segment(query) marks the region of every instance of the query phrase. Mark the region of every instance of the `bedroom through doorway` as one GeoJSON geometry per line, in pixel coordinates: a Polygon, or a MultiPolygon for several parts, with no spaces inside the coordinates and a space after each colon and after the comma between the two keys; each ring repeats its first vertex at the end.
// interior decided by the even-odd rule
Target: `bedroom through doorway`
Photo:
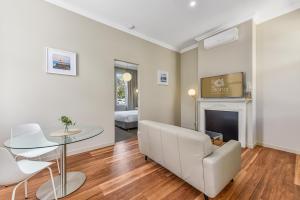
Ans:
{"type": "Polygon", "coordinates": [[[114,60],[114,70],[115,88],[114,86],[115,94],[115,142],[119,142],[125,140],[137,137],[138,121],[138,106],[139,101],[138,100],[139,96],[138,83],[138,65],[136,64],[123,61],[119,60],[114,60]]]}

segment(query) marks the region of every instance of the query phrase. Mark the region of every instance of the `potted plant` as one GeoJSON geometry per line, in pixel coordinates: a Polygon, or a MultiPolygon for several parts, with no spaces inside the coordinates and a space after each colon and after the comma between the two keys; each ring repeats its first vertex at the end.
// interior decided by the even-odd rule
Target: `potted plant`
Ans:
{"type": "Polygon", "coordinates": [[[69,128],[69,126],[74,126],[75,124],[76,123],[72,121],[69,117],[65,116],[61,116],[59,119],[59,120],[64,126],[65,130],[64,130],[66,134],[68,132],[69,128]]]}

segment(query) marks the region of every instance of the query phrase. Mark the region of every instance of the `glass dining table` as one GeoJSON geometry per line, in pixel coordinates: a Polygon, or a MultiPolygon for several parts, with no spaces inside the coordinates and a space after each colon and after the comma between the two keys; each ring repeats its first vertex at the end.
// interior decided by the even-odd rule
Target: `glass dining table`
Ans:
{"type": "MultiPolygon", "coordinates": [[[[104,130],[101,128],[94,128],[90,127],[88,128],[81,128],[79,133],[73,135],[65,136],[50,136],[58,130],[52,129],[43,131],[43,134],[39,134],[39,136],[32,134],[28,134],[14,137],[9,140],[5,141],[4,146],[10,149],[26,149],[30,150],[34,149],[61,146],[60,157],[60,168],[61,174],[53,178],[54,180],[56,189],[57,197],[62,198],[70,194],[80,188],[84,184],[86,177],[84,173],[79,171],[67,172],[67,161],[66,163],[67,155],[67,145],[70,144],[75,143],[95,137],[103,133],[104,130]],[[36,137],[42,137],[37,139],[36,137]]],[[[52,188],[51,181],[49,180],[41,185],[37,191],[36,195],[38,199],[54,199],[54,196],[52,188]]]]}

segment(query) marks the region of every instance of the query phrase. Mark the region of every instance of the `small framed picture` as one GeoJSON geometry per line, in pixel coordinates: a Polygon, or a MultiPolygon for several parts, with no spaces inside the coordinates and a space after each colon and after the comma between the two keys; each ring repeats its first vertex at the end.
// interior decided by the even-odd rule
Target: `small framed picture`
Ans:
{"type": "Polygon", "coordinates": [[[76,58],[76,53],[72,52],[65,51],[51,48],[46,48],[46,72],[49,73],[59,74],[75,76],[77,75],[76,58]]]}
{"type": "Polygon", "coordinates": [[[157,82],[159,85],[168,85],[168,80],[169,80],[168,76],[168,72],[164,71],[160,71],[159,69],[158,73],[157,82]]]}

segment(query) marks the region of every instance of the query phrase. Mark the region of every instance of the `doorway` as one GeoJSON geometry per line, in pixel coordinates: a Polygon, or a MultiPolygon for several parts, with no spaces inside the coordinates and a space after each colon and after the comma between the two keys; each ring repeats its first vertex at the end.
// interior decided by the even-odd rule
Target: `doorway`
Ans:
{"type": "Polygon", "coordinates": [[[138,83],[138,65],[136,64],[119,60],[114,60],[114,73],[115,85],[114,89],[115,99],[115,142],[119,142],[125,140],[137,137],[138,119],[138,106],[139,101],[138,100],[139,96],[138,83]]]}

